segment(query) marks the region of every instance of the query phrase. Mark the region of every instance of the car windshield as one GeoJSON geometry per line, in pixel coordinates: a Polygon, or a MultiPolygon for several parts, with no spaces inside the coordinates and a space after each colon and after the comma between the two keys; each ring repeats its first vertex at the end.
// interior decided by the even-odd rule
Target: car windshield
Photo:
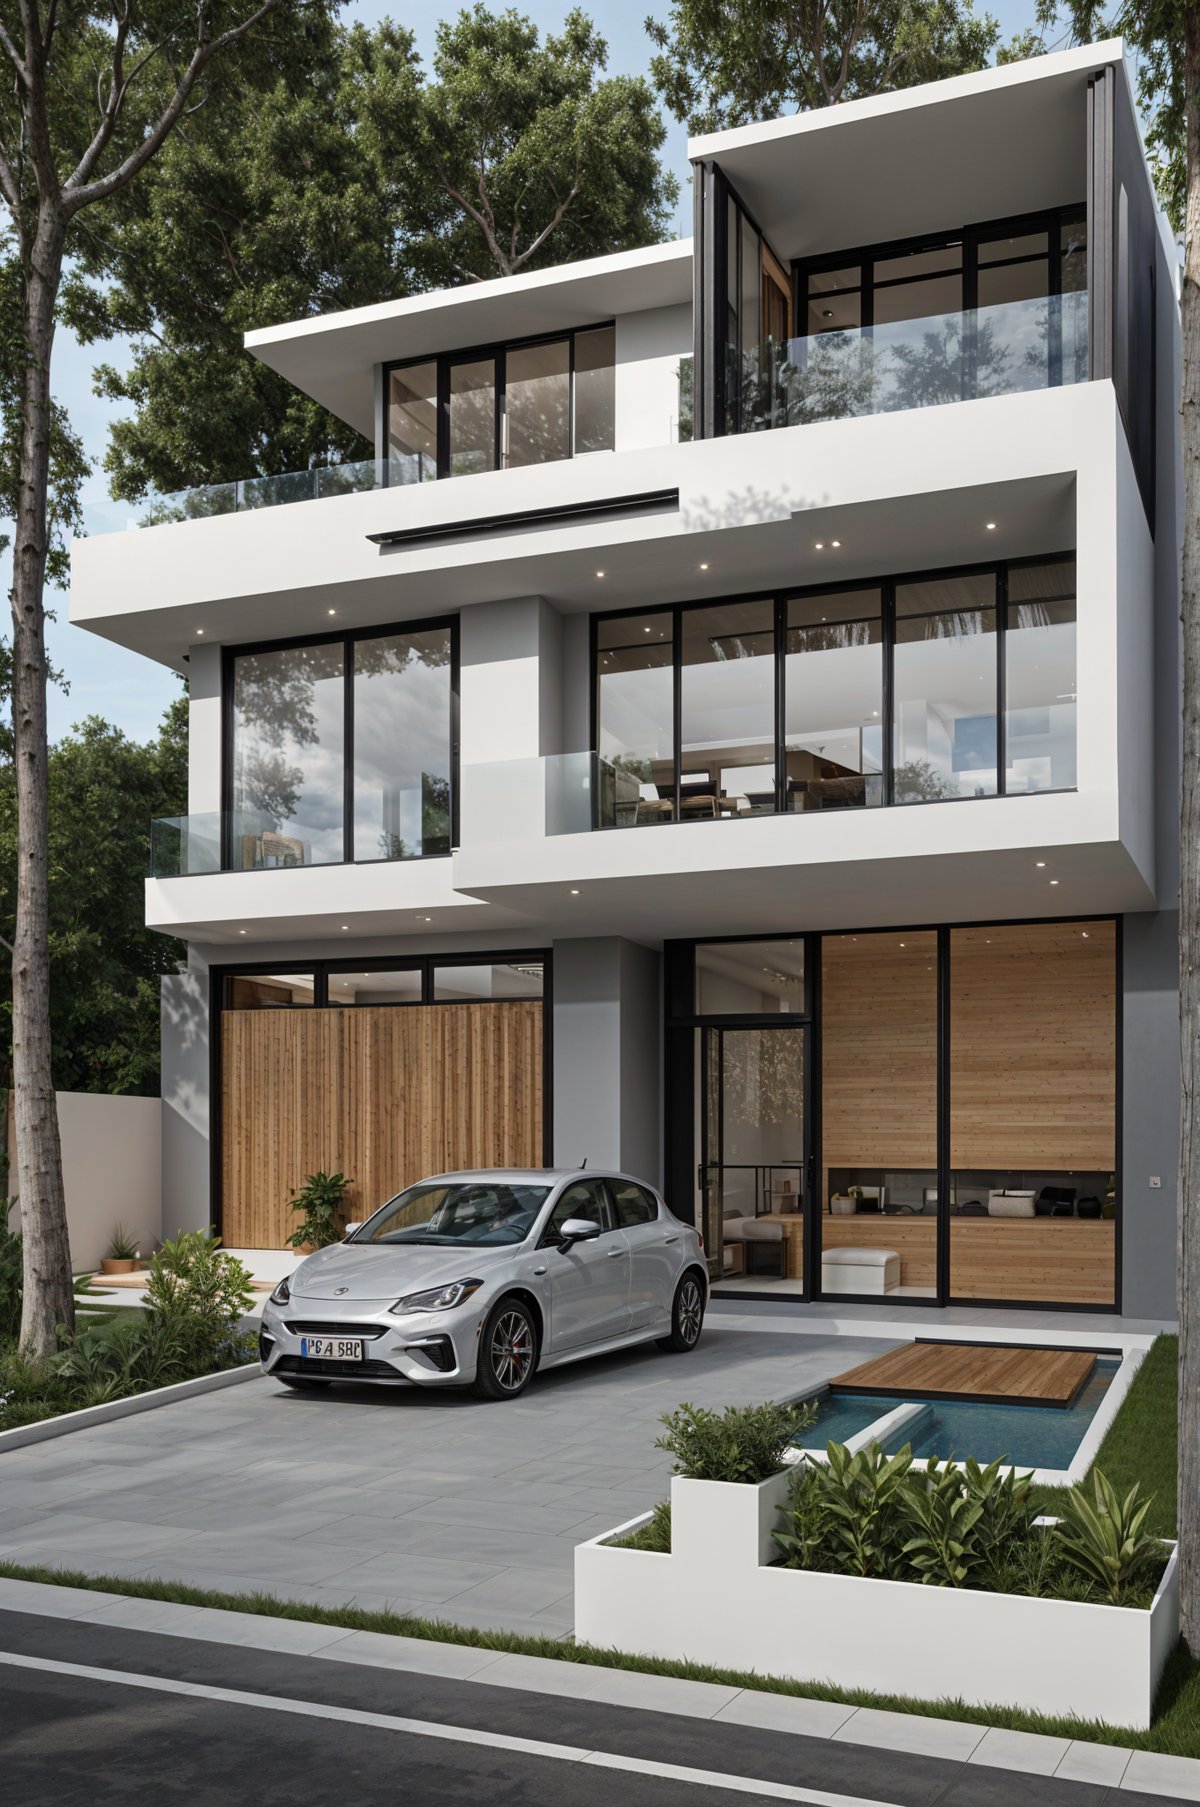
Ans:
{"type": "Polygon", "coordinates": [[[356,1243],[497,1246],[521,1243],[527,1237],[551,1189],[548,1185],[483,1181],[419,1184],[398,1195],[373,1216],[353,1238],[356,1243]]]}

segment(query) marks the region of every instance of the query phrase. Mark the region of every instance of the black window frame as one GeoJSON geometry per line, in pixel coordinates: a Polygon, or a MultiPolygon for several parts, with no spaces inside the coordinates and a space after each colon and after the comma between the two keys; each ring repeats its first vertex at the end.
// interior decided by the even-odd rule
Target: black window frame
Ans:
{"type": "MultiPolygon", "coordinates": [[[[1068,547],[1041,554],[898,572],[886,576],[854,578],[668,604],[648,605],[593,612],[589,618],[589,740],[594,756],[599,757],[599,709],[598,622],[668,614],[672,620],[674,810],[666,825],[681,825],[682,733],[682,618],[689,611],[748,601],[771,601],[774,605],[775,665],[775,811],[720,816],[719,820],[730,821],[801,813],[788,811],[785,748],[787,604],[796,597],[829,595],[878,588],[881,596],[881,714],[883,753],[883,807],[911,809],[948,803],[985,802],[1012,796],[1057,794],[1053,788],[1031,792],[1007,789],[1006,673],[1009,571],[1070,561],[1077,566],[1078,548],[1068,547]],[[996,714],[997,786],[985,797],[928,798],[897,804],[894,789],[896,590],[899,585],[992,573],[995,579],[996,714]]],[[[593,829],[601,830],[598,790],[594,790],[593,829]]],[[[1076,785],[1055,788],[1060,792],[1078,791],[1078,772],[1076,785]]],[[[1076,621],[1078,617],[1078,592],[1076,579],[1076,621]]]]}
{"type": "MultiPolygon", "coordinates": [[[[237,658],[285,651],[304,646],[341,645],[343,656],[343,859],[318,862],[325,869],[346,865],[401,865],[410,863],[386,858],[356,859],[354,852],[354,647],[358,642],[448,628],[450,637],[450,845],[445,852],[412,855],[414,861],[449,858],[459,838],[460,778],[460,616],[446,615],[222,647],[221,793],[222,801],[221,870],[242,871],[233,860],[234,770],[234,681],[237,658]]],[[[257,870],[289,870],[293,868],[253,868],[257,870]]]]}
{"type": "Polygon", "coordinates": [[[392,372],[434,363],[437,373],[437,419],[436,482],[450,478],[450,370],[454,365],[494,359],[496,368],[495,405],[494,464],[489,475],[507,468],[536,468],[527,466],[506,467],[503,462],[503,433],[507,402],[507,353],[566,340],[568,345],[568,429],[569,451],[566,459],[546,460],[548,464],[575,459],[576,397],[576,336],[605,329],[614,331],[614,369],[615,373],[615,317],[558,330],[387,362],[382,367],[383,407],[383,440],[380,451],[384,487],[392,487],[390,444],[390,380],[392,372]]]}
{"type": "MultiPolygon", "coordinates": [[[[420,971],[422,996],[414,1000],[395,1001],[371,1007],[402,1010],[435,1005],[440,1008],[452,1008],[463,1002],[494,1003],[538,1001],[548,1005],[551,994],[551,950],[547,948],[424,954],[403,951],[390,955],[366,955],[274,961],[270,963],[314,978],[314,996],[311,1004],[278,1006],[279,1009],[346,1008],[329,1002],[328,983],[330,976],[354,972],[420,971]],[[459,1000],[434,997],[434,968],[451,962],[458,966],[543,965],[543,992],[538,1000],[502,999],[459,1000]]],[[[219,1013],[238,1008],[227,1003],[229,981],[238,978],[269,977],[265,962],[216,963],[211,969],[215,1007],[219,1013]]]]}

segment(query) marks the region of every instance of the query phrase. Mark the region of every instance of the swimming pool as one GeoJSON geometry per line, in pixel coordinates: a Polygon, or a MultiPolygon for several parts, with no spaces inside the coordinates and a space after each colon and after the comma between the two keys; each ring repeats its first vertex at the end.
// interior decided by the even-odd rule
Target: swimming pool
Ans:
{"type": "Polygon", "coordinates": [[[881,1447],[888,1456],[909,1444],[916,1459],[975,1459],[983,1464],[999,1459],[1023,1469],[1067,1470],[1121,1365],[1118,1357],[1100,1357],[1080,1394],[1069,1407],[987,1403],[957,1400],[921,1401],[919,1394],[910,1401],[858,1394],[829,1395],[819,1400],[817,1424],[802,1436],[803,1447],[822,1450],[829,1441],[845,1443],[906,1402],[924,1406],[920,1413],[881,1438],[881,1447]]]}

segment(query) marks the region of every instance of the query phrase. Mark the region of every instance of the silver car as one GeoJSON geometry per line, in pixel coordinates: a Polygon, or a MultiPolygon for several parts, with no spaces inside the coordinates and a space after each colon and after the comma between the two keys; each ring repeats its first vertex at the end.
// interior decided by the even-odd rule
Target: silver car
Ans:
{"type": "Polygon", "coordinates": [[[324,1386],[335,1380],[444,1386],[471,1384],[484,1399],[514,1398],[526,1388],[535,1371],[653,1339],[664,1349],[686,1353],[699,1339],[709,1292],[701,1235],[674,1216],[654,1189],[624,1173],[575,1170],[470,1171],[422,1180],[387,1203],[362,1225],[351,1225],[344,1241],[309,1256],[273,1292],[263,1311],[260,1352],[263,1369],[290,1387],[324,1386]]]}

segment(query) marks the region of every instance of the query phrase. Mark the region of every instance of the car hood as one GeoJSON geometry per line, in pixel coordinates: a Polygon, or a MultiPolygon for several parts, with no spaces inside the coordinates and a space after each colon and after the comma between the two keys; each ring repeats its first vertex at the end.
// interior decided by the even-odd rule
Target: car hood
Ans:
{"type": "Polygon", "coordinates": [[[305,1259],[294,1271],[290,1281],[292,1298],[339,1298],[351,1301],[395,1301],[406,1294],[471,1277],[479,1278],[515,1257],[521,1245],[489,1248],[466,1244],[454,1248],[413,1245],[375,1245],[347,1243],[328,1246],[305,1259]]]}

